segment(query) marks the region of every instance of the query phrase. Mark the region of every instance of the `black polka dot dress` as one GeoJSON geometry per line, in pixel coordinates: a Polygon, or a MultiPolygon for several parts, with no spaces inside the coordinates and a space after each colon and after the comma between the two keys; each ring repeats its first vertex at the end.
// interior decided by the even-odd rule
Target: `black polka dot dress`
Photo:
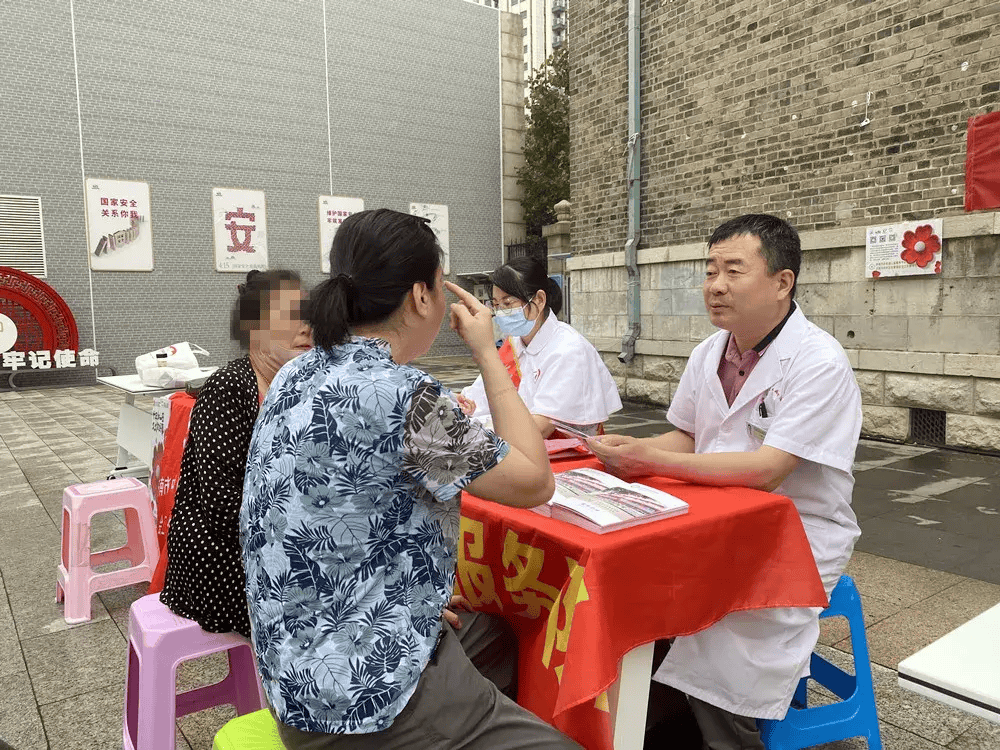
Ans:
{"type": "Polygon", "coordinates": [[[242,501],[245,469],[251,436],[259,405],[257,381],[248,356],[231,362],[210,377],[201,391],[192,412],[188,439],[183,453],[178,487],[167,539],[168,562],[161,599],[174,613],[196,621],[208,632],[237,632],[249,638],[250,629],[245,590],[245,578],[239,541],[239,514],[242,501]]]}

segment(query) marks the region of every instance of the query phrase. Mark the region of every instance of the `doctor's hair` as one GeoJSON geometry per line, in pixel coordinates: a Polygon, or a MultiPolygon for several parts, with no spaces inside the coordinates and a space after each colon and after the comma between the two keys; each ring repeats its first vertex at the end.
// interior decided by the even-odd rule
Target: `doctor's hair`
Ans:
{"type": "Polygon", "coordinates": [[[769,276],[784,270],[791,270],[795,277],[792,288],[790,298],[794,298],[801,262],[801,246],[798,232],[789,223],[775,216],[764,214],[747,214],[727,221],[714,230],[708,242],[709,249],[716,244],[738,236],[749,235],[759,238],[761,245],[761,253],[766,262],[769,276]]]}
{"type": "Polygon", "coordinates": [[[237,285],[238,298],[231,312],[230,336],[232,340],[238,341],[243,348],[248,348],[251,331],[259,329],[261,322],[269,316],[272,291],[282,288],[301,288],[300,275],[290,270],[277,269],[265,271],[252,270],[248,272],[245,282],[237,285]]]}
{"type": "Polygon", "coordinates": [[[541,290],[545,292],[546,298],[545,310],[550,310],[557,316],[562,307],[562,290],[556,282],[547,275],[545,266],[541,260],[532,256],[523,256],[513,259],[496,269],[490,276],[491,283],[507,294],[527,303],[541,290]]]}
{"type": "Polygon", "coordinates": [[[331,277],[320,284],[310,296],[307,319],[312,324],[314,345],[329,348],[347,342],[354,327],[381,323],[387,320],[398,310],[415,283],[423,282],[433,291],[442,255],[441,248],[427,219],[383,208],[354,213],[343,221],[333,239],[330,252],[331,277]]]}

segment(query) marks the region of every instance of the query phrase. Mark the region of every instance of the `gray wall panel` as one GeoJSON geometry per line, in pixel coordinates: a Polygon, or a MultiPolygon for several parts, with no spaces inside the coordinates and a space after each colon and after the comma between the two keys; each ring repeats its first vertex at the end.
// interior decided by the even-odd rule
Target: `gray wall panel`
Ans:
{"type": "MultiPolygon", "coordinates": [[[[149,182],[155,269],[148,273],[93,273],[98,348],[103,362],[127,373],[136,354],[183,339],[198,343],[212,351],[211,364],[221,364],[238,353],[228,336],[228,313],[242,275],[214,272],[210,188],[221,186],[264,190],[267,197],[269,266],[297,269],[310,287],[320,281],[316,199],[321,194],[360,196],[370,208],[385,206],[406,211],[411,200],[448,204],[453,274],[490,269],[501,260],[501,207],[498,27],[496,11],[455,0],[423,0],[402,4],[379,0],[327,0],[332,171],[328,148],[323,3],[319,0],[141,2],[114,6],[92,0],[74,2],[86,177],[149,182]]],[[[0,30],[0,57],[9,73],[0,80],[4,105],[0,114],[0,192],[42,196],[50,282],[75,312],[83,346],[92,344],[79,142],[69,1],[6,6],[0,30]]],[[[461,345],[446,326],[434,353],[457,351],[461,345]]]]}
{"type": "MultiPolygon", "coordinates": [[[[57,290],[74,312],[82,347],[92,341],[92,335],[84,225],[83,182],[81,167],[69,3],[64,0],[41,0],[35,3],[6,3],[0,16],[0,89],[0,193],[41,196],[48,275],[44,281],[57,290]]],[[[55,373],[45,376],[45,383],[68,379],[55,373]]]]}

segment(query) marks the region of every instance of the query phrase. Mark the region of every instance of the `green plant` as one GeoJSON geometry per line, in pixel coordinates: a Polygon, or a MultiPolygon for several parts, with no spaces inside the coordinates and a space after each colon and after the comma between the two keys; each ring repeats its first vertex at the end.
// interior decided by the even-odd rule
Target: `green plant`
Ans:
{"type": "Polygon", "coordinates": [[[527,124],[523,153],[526,164],[517,170],[517,178],[523,192],[521,202],[527,235],[541,237],[541,228],[556,221],[554,204],[569,197],[569,63],[567,50],[565,45],[548,57],[541,67],[534,72],[529,81],[527,124]]]}

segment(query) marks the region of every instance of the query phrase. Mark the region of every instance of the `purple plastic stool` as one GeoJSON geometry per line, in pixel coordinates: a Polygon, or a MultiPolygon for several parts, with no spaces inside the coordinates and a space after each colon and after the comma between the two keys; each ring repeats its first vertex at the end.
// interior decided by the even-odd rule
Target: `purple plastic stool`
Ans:
{"type": "Polygon", "coordinates": [[[175,721],[182,716],[218,705],[232,704],[240,716],[267,707],[257,672],[250,642],[236,633],[207,633],[194,621],[175,615],[153,594],[141,598],[131,605],[129,621],[129,648],[123,721],[124,750],[175,750],[175,721]],[[221,651],[228,651],[230,670],[226,678],[215,684],[176,694],[176,670],[181,662],[221,651]]]}
{"type": "Polygon", "coordinates": [[[66,488],[63,495],[61,558],[58,568],[56,602],[65,600],[64,619],[69,623],[77,623],[91,620],[91,598],[97,592],[151,580],[159,558],[150,493],[146,485],[133,477],[73,485],[66,488]],[[127,543],[120,548],[91,554],[91,520],[95,514],[123,510],[127,533],[127,543]],[[123,569],[101,573],[95,572],[95,567],[127,559],[132,565],[123,569]]]}

